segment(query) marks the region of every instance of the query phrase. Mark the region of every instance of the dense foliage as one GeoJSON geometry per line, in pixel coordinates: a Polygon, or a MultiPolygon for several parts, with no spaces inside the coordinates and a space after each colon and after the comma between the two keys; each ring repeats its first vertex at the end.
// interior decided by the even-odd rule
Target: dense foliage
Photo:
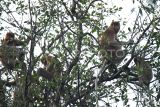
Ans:
{"type": "Polygon", "coordinates": [[[25,62],[27,65],[27,71],[18,68],[18,67],[11,71],[2,66],[1,65],[0,94],[0,106],[3,107],[76,107],[94,107],[98,104],[108,107],[120,106],[129,107],[133,105],[137,107],[158,107],[160,104],[157,97],[160,97],[160,55],[159,51],[160,41],[160,4],[157,0],[153,0],[153,2],[149,2],[141,0],[133,0],[133,5],[136,4],[138,5],[130,11],[134,15],[129,19],[120,12],[123,11],[123,7],[118,6],[104,0],[35,0],[0,0],[0,28],[2,35],[9,31],[16,33],[18,39],[26,39],[29,35],[31,39],[29,43],[24,49],[26,53],[25,62]],[[122,48],[127,50],[127,54],[122,63],[111,68],[117,72],[108,72],[108,65],[103,63],[100,59],[99,50],[100,50],[97,38],[100,33],[104,31],[104,26],[109,25],[112,20],[120,20],[121,28],[118,34],[119,40],[126,41],[130,39],[134,40],[134,44],[125,46],[122,48]],[[37,69],[43,65],[40,62],[40,58],[44,53],[55,54],[58,58],[63,66],[62,76],[59,82],[51,81],[41,77],[37,73],[37,69]],[[138,75],[134,68],[135,64],[132,60],[136,55],[143,55],[150,62],[154,76],[151,82],[149,89],[138,86],[138,79],[129,79],[138,75]],[[95,81],[97,81],[97,85],[95,87],[95,81]]]}

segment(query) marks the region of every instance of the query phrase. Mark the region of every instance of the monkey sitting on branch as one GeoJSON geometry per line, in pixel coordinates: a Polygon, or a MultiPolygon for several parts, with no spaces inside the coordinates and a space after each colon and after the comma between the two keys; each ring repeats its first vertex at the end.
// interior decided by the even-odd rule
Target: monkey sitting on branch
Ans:
{"type": "Polygon", "coordinates": [[[129,42],[123,42],[118,40],[117,33],[119,32],[120,28],[120,23],[117,21],[112,20],[112,21],[109,27],[102,33],[100,35],[98,38],[98,43],[99,41],[101,54],[103,56],[102,60],[112,61],[112,63],[116,64],[121,62],[122,60],[125,56],[126,52],[121,49],[122,45],[126,45],[130,43],[132,43],[134,42],[130,40],[129,42]]]}
{"type": "Polygon", "coordinates": [[[17,63],[20,63],[24,61],[24,54],[25,54],[22,48],[18,48],[17,46],[25,46],[23,45],[28,44],[29,40],[29,38],[25,41],[21,41],[17,39],[15,39],[15,34],[11,32],[7,32],[4,38],[4,39],[1,40],[1,44],[2,44],[0,48],[0,60],[2,63],[2,65],[9,69],[13,70],[13,69],[17,63]]]}
{"type": "Polygon", "coordinates": [[[47,54],[45,54],[41,59],[41,61],[44,66],[44,68],[39,68],[38,70],[38,74],[43,77],[49,80],[49,81],[53,79],[56,80],[56,78],[60,78],[63,68],[62,70],[62,66],[60,62],[57,58],[56,56],[51,56],[47,54]]]}

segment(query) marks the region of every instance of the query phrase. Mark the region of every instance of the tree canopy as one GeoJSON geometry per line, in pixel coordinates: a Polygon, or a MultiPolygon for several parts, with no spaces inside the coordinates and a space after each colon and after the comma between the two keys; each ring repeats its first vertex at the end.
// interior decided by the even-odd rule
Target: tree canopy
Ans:
{"type": "MultiPolygon", "coordinates": [[[[29,37],[29,43],[24,45],[23,49],[25,52],[25,58],[24,63],[26,64],[26,68],[24,69],[17,66],[12,70],[7,69],[5,66],[1,65],[0,72],[1,79],[0,80],[0,106],[5,107],[92,107],[99,106],[112,107],[116,106],[133,107],[156,107],[160,106],[159,100],[160,96],[160,36],[160,4],[159,0],[134,0],[130,1],[132,5],[137,5],[129,10],[131,14],[127,16],[123,12],[125,7],[117,5],[118,3],[114,4],[116,1],[94,0],[0,0],[0,31],[2,35],[1,38],[7,32],[11,32],[15,33],[17,39],[26,41],[29,37]],[[120,30],[118,34],[118,39],[121,41],[128,41],[133,40],[134,42],[132,45],[128,44],[123,46],[123,48],[126,52],[125,56],[120,64],[112,64],[112,66],[102,61],[100,53],[100,47],[97,39],[100,34],[105,31],[107,25],[108,27],[113,20],[120,22],[120,30]],[[42,66],[40,58],[46,53],[51,55],[55,55],[60,62],[62,75],[61,77],[53,77],[55,80],[48,80],[38,75],[37,70],[42,66]],[[140,86],[138,78],[138,73],[135,67],[134,58],[142,55],[152,68],[153,75],[153,79],[151,80],[149,88],[140,86]],[[60,80],[57,83],[56,80],[60,80]]],[[[118,0],[117,2],[126,2],[124,1],[118,0]]]]}

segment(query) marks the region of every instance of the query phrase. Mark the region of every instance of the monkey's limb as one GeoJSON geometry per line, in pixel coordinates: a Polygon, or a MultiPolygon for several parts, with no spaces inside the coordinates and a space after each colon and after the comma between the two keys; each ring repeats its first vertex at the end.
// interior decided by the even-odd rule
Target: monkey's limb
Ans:
{"type": "Polygon", "coordinates": [[[51,80],[53,78],[53,74],[49,72],[42,68],[39,68],[37,72],[38,72],[39,75],[49,80],[51,80]]]}
{"type": "Polygon", "coordinates": [[[16,39],[13,41],[14,45],[17,46],[24,46],[28,44],[30,40],[30,38],[27,38],[27,39],[23,41],[16,39]]]}
{"type": "Polygon", "coordinates": [[[128,42],[120,41],[116,42],[112,42],[109,44],[113,46],[126,45],[130,45],[134,44],[134,41],[133,40],[129,40],[128,42]]]}

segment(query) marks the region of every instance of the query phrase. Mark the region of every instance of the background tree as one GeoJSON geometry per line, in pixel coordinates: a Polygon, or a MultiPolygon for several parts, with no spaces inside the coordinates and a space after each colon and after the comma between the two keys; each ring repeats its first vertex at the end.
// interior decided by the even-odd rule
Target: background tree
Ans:
{"type": "Polygon", "coordinates": [[[129,106],[134,105],[131,103],[137,104],[133,106],[142,107],[149,106],[156,107],[160,105],[158,101],[160,95],[159,93],[160,75],[159,71],[160,67],[159,56],[160,36],[159,32],[160,28],[159,7],[160,4],[158,0],[153,0],[153,2],[149,2],[140,0],[137,1],[133,0],[133,4],[138,4],[137,8],[131,10],[135,15],[128,21],[122,19],[122,16],[126,18],[128,17],[120,14],[123,8],[105,1],[99,0],[55,0],[57,1],[49,0],[5,0],[0,0],[0,29],[2,32],[11,31],[15,33],[21,39],[26,39],[30,36],[30,42],[24,49],[26,53],[25,62],[27,66],[27,71],[20,69],[17,66],[14,70],[10,71],[3,66],[1,67],[0,92],[1,97],[0,100],[0,106],[7,107],[7,106],[20,107],[49,107],[54,105],[56,107],[95,107],[97,103],[102,104],[108,107],[115,105],[123,104],[123,106],[129,106]],[[118,34],[119,40],[123,40],[127,41],[130,39],[134,39],[134,45],[129,45],[123,46],[123,49],[127,51],[126,56],[121,64],[110,67],[109,65],[101,62],[99,53],[100,49],[97,40],[99,34],[104,31],[102,27],[106,26],[105,22],[109,23],[114,19],[113,16],[118,16],[121,26],[120,32],[118,34]],[[44,53],[55,54],[63,66],[62,76],[59,83],[40,77],[37,72],[37,69],[41,67],[40,58],[44,53]],[[138,55],[145,57],[146,60],[150,62],[154,76],[151,82],[149,89],[139,86],[138,81],[138,75],[135,69],[133,59],[138,55]],[[112,69],[113,72],[109,72],[108,68],[112,69]]]}

